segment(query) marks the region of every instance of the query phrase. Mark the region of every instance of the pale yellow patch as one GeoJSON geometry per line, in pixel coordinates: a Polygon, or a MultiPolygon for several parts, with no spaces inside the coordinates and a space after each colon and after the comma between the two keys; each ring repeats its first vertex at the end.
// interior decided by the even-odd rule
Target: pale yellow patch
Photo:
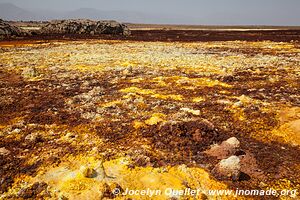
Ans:
{"type": "Polygon", "coordinates": [[[196,103],[197,103],[201,102],[205,100],[203,97],[196,97],[195,98],[194,97],[192,101],[196,103]]]}
{"type": "Polygon", "coordinates": [[[300,119],[293,121],[284,124],[277,129],[274,129],[271,133],[271,135],[276,136],[282,139],[285,143],[299,146],[300,144],[300,119]]]}
{"type": "Polygon", "coordinates": [[[130,93],[142,95],[148,95],[154,98],[162,99],[166,100],[167,99],[171,99],[179,101],[183,100],[183,96],[182,95],[168,94],[157,94],[155,90],[147,89],[143,89],[136,87],[128,87],[130,88],[121,89],[120,91],[124,93],[130,93]]]}
{"type": "Polygon", "coordinates": [[[192,113],[191,114],[199,116],[201,112],[199,111],[201,110],[195,110],[188,108],[181,108],[180,110],[188,113],[192,113]]]}
{"type": "Polygon", "coordinates": [[[145,127],[145,123],[143,122],[138,121],[134,121],[133,123],[133,127],[136,129],[138,129],[142,127],[145,127]]]}
{"type": "Polygon", "coordinates": [[[163,122],[166,117],[166,115],[161,113],[155,113],[151,116],[152,117],[147,120],[144,122],[148,125],[155,125],[159,123],[159,122],[163,122]]]}
{"type": "Polygon", "coordinates": [[[101,105],[102,107],[107,108],[122,104],[123,103],[119,100],[115,100],[117,101],[113,101],[105,103],[101,105]]]}
{"type": "Polygon", "coordinates": [[[130,88],[121,89],[120,91],[124,93],[134,93],[142,95],[151,95],[156,93],[152,90],[148,89],[143,89],[136,87],[128,87],[130,88]]]}
{"type": "Polygon", "coordinates": [[[171,84],[175,84],[180,87],[187,89],[193,89],[196,87],[211,87],[220,86],[228,88],[232,87],[231,85],[221,82],[220,81],[207,78],[191,78],[180,76],[173,76],[169,77],[157,77],[153,79],[153,82],[160,83],[165,86],[167,85],[167,83],[171,84]]]}
{"type": "Polygon", "coordinates": [[[145,80],[142,78],[136,78],[131,80],[130,81],[130,82],[135,83],[139,83],[145,80]]]}
{"type": "Polygon", "coordinates": [[[151,97],[158,98],[158,99],[162,99],[167,100],[165,99],[170,99],[178,101],[182,101],[184,99],[182,95],[177,95],[169,94],[171,95],[158,94],[154,94],[152,95],[151,96],[151,97]]]}

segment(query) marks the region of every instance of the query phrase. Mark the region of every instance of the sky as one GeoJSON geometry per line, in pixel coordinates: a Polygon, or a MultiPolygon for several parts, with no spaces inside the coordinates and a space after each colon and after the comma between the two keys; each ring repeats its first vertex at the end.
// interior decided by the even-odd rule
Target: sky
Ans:
{"type": "MultiPolygon", "coordinates": [[[[165,16],[172,16],[184,19],[183,21],[188,24],[216,24],[233,25],[237,24],[244,25],[300,25],[300,0],[50,0],[0,0],[0,3],[12,3],[17,6],[29,10],[44,10],[67,11],[75,10],[81,8],[92,8],[107,11],[136,11],[140,13],[155,14],[165,16]]],[[[163,23],[163,16],[160,21],[163,23]]]]}

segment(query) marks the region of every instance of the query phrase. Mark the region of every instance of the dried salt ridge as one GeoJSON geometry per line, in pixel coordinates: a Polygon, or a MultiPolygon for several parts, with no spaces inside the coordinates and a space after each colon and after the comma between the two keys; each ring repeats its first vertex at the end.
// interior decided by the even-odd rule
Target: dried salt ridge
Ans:
{"type": "Polygon", "coordinates": [[[41,29],[41,34],[70,34],[91,35],[111,34],[114,35],[124,35],[126,36],[130,35],[130,31],[127,27],[127,26],[121,23],[114,21],[97,21],[78,19],[80,20],[55,20],[50,22],[41,29]]]}
{"type": "Polygon", "coordinates": [[[13,38],[15,37],[24,35],[24,34],[21,29],[15,26],[13,26],[6,22],[1,19],[0,20],[0,40],[1,40],[9,38],[13,38]]]}

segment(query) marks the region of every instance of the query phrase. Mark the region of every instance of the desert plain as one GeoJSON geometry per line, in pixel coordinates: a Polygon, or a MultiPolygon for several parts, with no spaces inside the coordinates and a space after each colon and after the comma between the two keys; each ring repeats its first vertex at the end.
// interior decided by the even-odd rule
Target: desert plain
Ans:
{"type": "Polygon", "coordinates": [[[211,195],[208,190],[264,190],[273,189],[279,192],[283,190],[298,191],[300,186],[300,54],[299,31],[283,30],[212,31],[202,30],[135,30],[127,37],[56,38],[46,37],[0,41],[0,199],[163,199],[296,199],[300,192],[265,197],[257,196],[211,195]],[[126,195],[114,194],[115,190],[124,191],[128,188],[134,190],[164,190],[168,188],[176,190],[199,189],[201,193],[195,196],[168,195],[164,194],[153,197],[137,195],[126,195]],[[221,170],[222,163],[228,167],[226,173],[221,170]]]}

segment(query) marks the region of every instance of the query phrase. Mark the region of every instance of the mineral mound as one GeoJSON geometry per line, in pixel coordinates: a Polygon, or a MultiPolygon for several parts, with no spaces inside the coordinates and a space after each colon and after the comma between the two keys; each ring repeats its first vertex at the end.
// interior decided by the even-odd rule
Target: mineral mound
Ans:
{"type": "Polygon", "coordinates": [[[6,22],[1,19],[0,20],[0,39],[2,39],[14,37],[23,35],[23,33],[20,28],[19,28],[15,26],[13,26],[6,22]]]}
{"type": "Polygon", "coordinates": [[[106,34],[119,35],[128,35],[131,33],[130,32],[126,25],[123,24],[115,21],[97,21],[81,19],[77,19],[79,20],[54,20],[45,25],[41,30],[42,34],[73,34],[94,35],[106,34]]]}

